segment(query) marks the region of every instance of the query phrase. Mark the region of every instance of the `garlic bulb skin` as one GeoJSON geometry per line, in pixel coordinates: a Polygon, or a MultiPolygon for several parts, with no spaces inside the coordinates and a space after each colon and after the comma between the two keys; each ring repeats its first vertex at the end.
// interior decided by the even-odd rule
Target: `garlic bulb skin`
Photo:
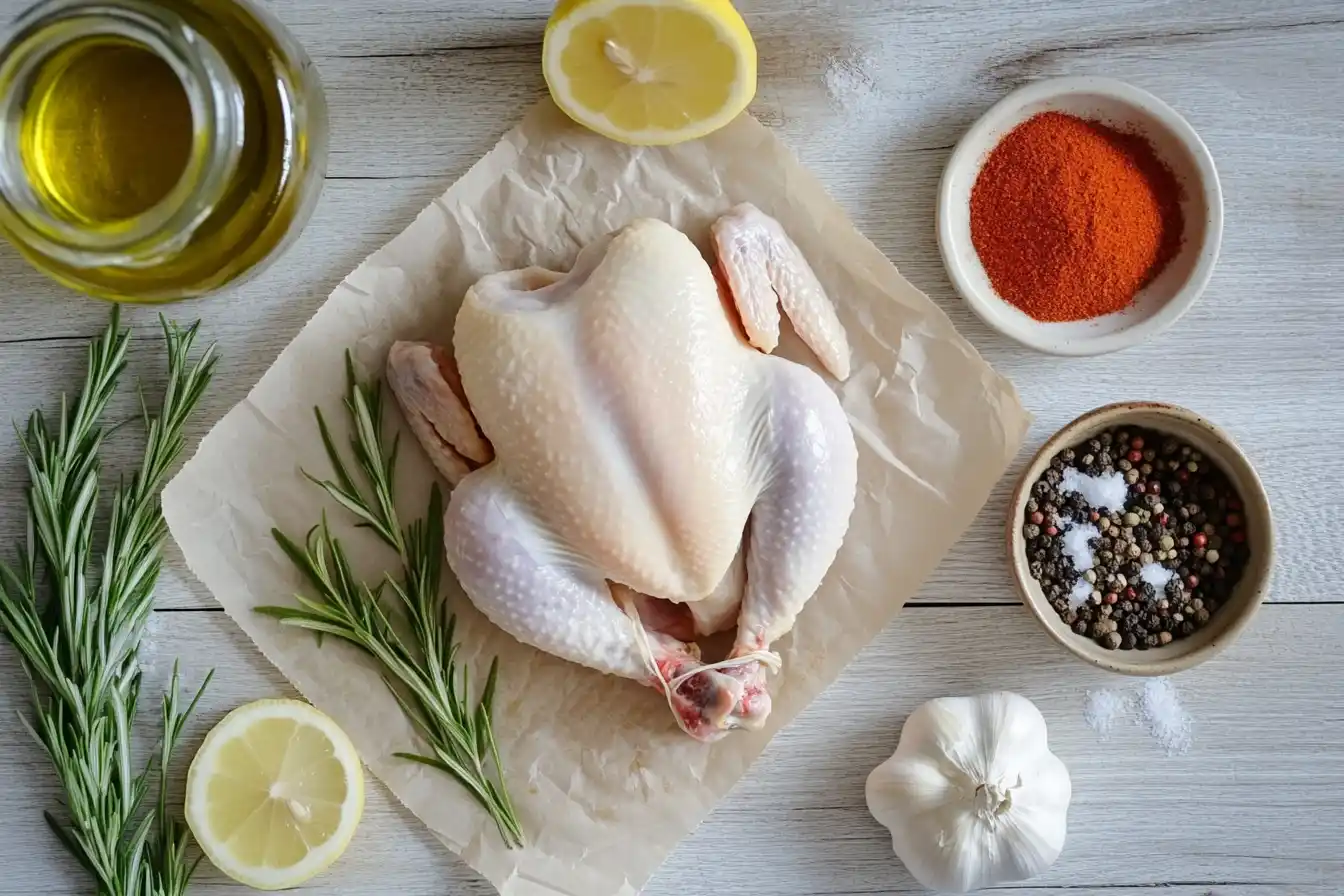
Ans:
{"type": "Polygon", "coordinates": [[[922,886],[955,894],[1034,877],[1055,862],[1065,843],[1067,810],[1071,797],[1071,778],[1062,761],[1049,751],[1045,719],[1030,700],[1008,691],[971,696],[933,699],[917,708],[904,724],[895,754],[871,772],[866,785],[867,804],[874,817],[891,831],[894,851],[922,886]]]}

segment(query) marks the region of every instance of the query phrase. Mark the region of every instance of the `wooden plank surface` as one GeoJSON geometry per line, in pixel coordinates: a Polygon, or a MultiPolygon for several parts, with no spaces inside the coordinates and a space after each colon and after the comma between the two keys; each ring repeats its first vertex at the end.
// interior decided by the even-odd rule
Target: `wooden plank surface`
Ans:
{"type": "MultiPolygon", "coordinates": [[[[1022,607],[911,607],[791,726],[779,735],[747,779],[675,853],[647,890],[648,896],[764,893],[776,896],[909,893],[919,889],[892,854],[887,834],[864,809],[863,785],[868,772],[894,749],[901,722],[919,702],[938,696],[1007,688],[1031,697],[1047,718],[1052,748],[1070,768],[1074,789],[1066,851],[1054,868],[1025,892],[1182,882],[1217,890],[1337,894],[1344,866],[1344,697],[1331,664],[1321,662],[1344,638],[1344,606],[1270,606],[1242,640],[1200,670],[1172,679],[1193,722],[1191,750],[1183,756],[1168,757],[1145,729],[1123,718],[1106,741],[1083,721],[1087,690],[1138,686],[1083,666],[1043,640],[1036,623],[1022,607]]],[[[304,887],[309,893],[418,896],[490,893],[378,785],[370,783],[367,815],[349,853],[332,871],[304,887]]],[[[187,682],[197,682],[211,666],[217,670],[187,745],[192,750],[208,726],[241,701],[293,692],[221,613],[163,612],[151,638],[149,692],[163,686],[174,655],[181,656],[187,682]]],[[[0,893],[83,894],[82,882],[40,822],[40,811],[56,800],[56,786],[43,760],[16,725],[0,730],[0,793],[7,794],[0,848],[0,893]]],[[[216,871],[204,867],[199,892],[229,889],[216,871]]],[[[0,680],[11,682],[20,674],[9,651],[0,655],[0,680]]]]}
{"type": "MultiPolygon", "coordinates": [[[[1083,668],[1053,648],[1019,606],[1014,601],[999,538],[1006,495],[1025,454],[919,597],[924,606],[909,608],[804,716],[783,732],[743,784],[671,858],[649,894],[762,893],[805,896],[906,893],[916,890],[862,805],[862,776],[892,749],[900,721],[921,699],[1011,686],[1040,703],[1078,791],[1065,855],[1048,876],[1011,892],[1145,892],[1158,883],[1179,896],[1343,893],[1344,687],[1336,654],[1344,629],[1338,584],[1344,573],[1344,514],[1339,457],[1344,438],[1344,250],[1344,4],[1329,2],[1137,0],[1017,1],[742,0],[761,51],[761,87],[753,111],[796,149],[870,237],[1020,389],[1036,418],[1030,448],[1081,411],[1120,398],[1164,399],[1196,408],[1229,429],[1253,457],[1273,499],[1282,544],[1272,605],[1227,656],[1175,679],[1196,721],[1194,750],[1169,759],[1134,725],[1103,743],[1081,721],[1085,689],[1124,683],[1083,668]],[[956,138],[993,101],[1023,82],[1069,73],[1117,76],[1157,93],[1187,116],[1211,148],[1222,178],[1228,215],[1222,255],[1206,296],[1172,331],[1148,345],[1100,359],[1048,359],[991,334],[954,295],[940,265],[931,219],[937,180],[956,138]],[[875,89],[867,101],[827,94],[826,67],[845,57],[871,63],[875,89]]],[[[330,174],[315,218],[291,253],[251,284],[169,311],[204,320],[227,359],[204,407],[198,434],[241,398],[337,282],[480,156],[543,90],[536,49],[550,4],[536,0],[276,0],[270,5],[313,54],[328,87],[333,129],[330,174]]],[[[106,309],[51,286],[0,243],[5,322],[0,327],[0,419],[20,417],[78,383],[84,339],[102,327],[106,309]]],[[[86,893],[81,876],[58,851],[37,814],[56,800],[54,783],[9,713],[27,699],[9,648],[0,648],[0,864],[0,894],[86,893]]],[[[310,889],[333,894],[489,893],[374,783],[365,824],[349,856],[310,889]]],[[[195,676],[208,660],[220,670],[197,730],[242,700],[289,690],[222,615],[173,554],[160,590],[159,652],[184,656],[195,676]]],[[[12,437],[3,438],[0,468],[0,545],[19,534],[23,468],[12,437]]],[[[134,366],[153,384],[155,310],[136,308],[134,366]]],[[[108,450],[112,469],[132,457],[134,442],[121,436],[108,450]]],[[[208,870],[192,892],[239,892],[208,870]]],[[[25,0],[0,0],[0,20],[17,14],[25,0]]]]}

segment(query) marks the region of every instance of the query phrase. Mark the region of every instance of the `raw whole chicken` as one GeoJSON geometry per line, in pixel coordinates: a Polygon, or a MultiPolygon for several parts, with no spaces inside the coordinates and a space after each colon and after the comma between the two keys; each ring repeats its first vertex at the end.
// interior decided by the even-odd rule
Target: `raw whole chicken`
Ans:
{"type": "Polygon", "coordinates": [[[491,621],[524,643],[596,670],[640,681],[664,693],[686,733],[709,742],[736,728],[759,729],[771,709],[765,667],[779,664],[769,646],[789,631],[837,555],[855,502],[857,448],[840,403],[820,374],[772,354],[779,336],[779,305],[828,372],[842,380],[850,370],[845,333],[813,272],[777,221],[744,204],[717,221],[711,230],[722,281],[685,234],[657,220],[639,220],[583,249],[569,274],[534,268],[486,276],[467,293],[456,319],[452,351],[426,343],[399,342],[390,349],[388,378],[414,432],[442,475],[454,486],[445,519],[446,557],[468,596],[491,621]],[[737,638],[727,661],[705,664],[693,639],[735,626],[737,638]]]}

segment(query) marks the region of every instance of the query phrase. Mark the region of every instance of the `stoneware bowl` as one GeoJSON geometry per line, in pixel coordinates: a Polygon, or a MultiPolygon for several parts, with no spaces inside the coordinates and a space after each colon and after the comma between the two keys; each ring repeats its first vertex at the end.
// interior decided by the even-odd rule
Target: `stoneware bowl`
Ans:
{"type": "Polygon", "coordinates": [[[943,261],[953,285],[982,320],[1001,333],[1037,350],[1060,355],[1092,355],[1119,350],[1142,342],[1172,325],[1197,299],[1211,276],[1219,251],[1223,225],[1222,194],[1214,163],[1206,146],[1186,120],[1157,97],[1120,81],[1094,77],[1068,77],[1035,82],[1014,92],[992,107],[959,141],[947,165],[940,184],[937,211],[937,233],[943,261]],[[1143,134],[1174,174],[1183,188],[1182,209],[1185,221],[1182,250],[1125,310],[1086,321],[1058,323],[1038,322],[997,296],[971,242],[970,195],[985,159],[1002,138],[1023,121],[1045,111],[1057,111],[1104,123],[1122,131],[1143,134]]]}
{"type": "Polygon", "coordinates": [[[1011,498],[1006,528],[1009,559],[1021,597],[1052,638],[1077,657],[1106,670],[1134,676],[1162,676],[1193,667],[1223,650],[1246,627],[1269,591],[1274,557],[1274,530],[1267,495],[1248,459],[1225,432],[1191,411],[1165,404],[1129,402],[1102,407],[1074,420],[1049,439],[1029,463],[1011,498]],[[1029,571],[1023,525],[1026,504],[1032,488],[1056,454],[1117,425],[1146,427],[1172,436],[1195,447],[1225,473],[1241,497],[1252,556],[1229,600],[1214,612],[1207,624],[1189,636],[1149,650],[1108,650],[1089,638],[1075,634],[1060,618],[1029,571]]]}

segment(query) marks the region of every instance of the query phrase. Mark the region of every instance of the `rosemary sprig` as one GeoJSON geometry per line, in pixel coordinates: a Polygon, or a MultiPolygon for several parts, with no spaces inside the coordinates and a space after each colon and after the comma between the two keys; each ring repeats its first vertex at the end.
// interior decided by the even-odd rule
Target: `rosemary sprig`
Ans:
{"type": "Polygon", "coordinates": [[[187,861],[188,832],[168,811],[165,793],[169,759],[210,675],[184,710],[180,707],[178,667],[162,700],[163,734],[158,754],[138,770],[132,766],[130,729],[134,721],[142,677],[137,658],[162,561],[161,546],[167,532],[158,497],[164,478],[184,446],[183,427],[212,377],[213,348],[189,360],[198,324],[183,330],[161,318],[168,359],[168,386],[156,417],[140,397],[147,438],[140,469],[113,489],[106,541],[98,562],[94,563],[93,525],[99,497],[101,418],[125,368],[130,331],[122,329],[115,307],[105,332],[89,344],[86,380],[72,407],[62,395],[59,420],[54,429],[38,410],[19,434],[29,473],[27,544],[19,546],[15,565],[0,562],[0,631],[12,643],[33,686],[33,721],[20,718],[50,757],[64,790],[68,822],[46,811],[49,828],[96,879],[99,896],[181,896],[196,865],[187,861]],[[141,812],[151,784],[159,790],[153,811],[141,812]]]}
{"type": "Polygon", "coordinates": [[[429,744],[429,754],[397,753],[397,757],[422,763],[452,775],[491,816],[508,846],[522,846],[522,831],[506,787],[490,717],[498,673],[497,657],[492,663],[480,695],[473,705],[468,670],[456,663],[455,617],[447,614],[441,586],[443,562],[443,498],[436,484],[431,490],[426,516],[403,527],[393,500],[398,438],[386,439],[382,424],[382,391],[378,381],[360,383],[347,352],[347,392],[344,403],[353,429],[350,445],[358,480],[338,449],[320,409],[315,409],[318,430],[333,469],[332,480],[307,476],[397,554],[402,567],[398,576],[388,572],[374,588],[356,578],[340,541],[331,534],[325,518],[308,533],[302,547],[277,529],[271,534],[306,579],[315,596],[296,595],[299,607],[265,606],[256,610],[287,624],[338,637],[365,650],[384,666],[384,682],[429,744]],[[410,638],[403,637],[383,604],[384,593],[391,592],[408,625],[410,638]]]}

